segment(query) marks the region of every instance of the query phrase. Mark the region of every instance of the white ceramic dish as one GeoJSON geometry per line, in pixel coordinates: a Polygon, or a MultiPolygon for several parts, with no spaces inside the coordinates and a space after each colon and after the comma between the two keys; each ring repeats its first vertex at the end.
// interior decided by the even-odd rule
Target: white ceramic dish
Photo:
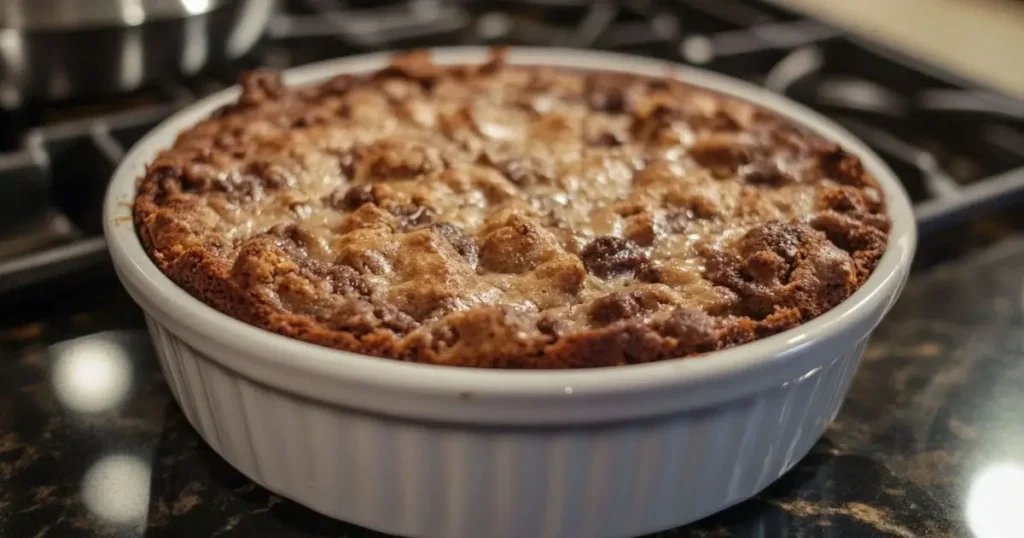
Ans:
{"type": "MultiPolygon", "coordinates": [[[[842,305],[797,329],[698,359],[676,360],[610,369],[550,371],[500,371],[419,365],[363,356],[315,346],[257,329],[211,309],[176,286],[148,259],[129,219],[136,181],[158,150],[171,144],[176,134],[236,97],[237,90],[226,90],[169,118],[134,147],[115,173],[105,203],[105,230],[116,270],[126,288],[147,314],[150,330],[171,391],[198,432],[226,460],[264,487],[333,517],[395,535],[451,537],[630,537],[682,525],[753,496],[793,466],[819,438],[844,399],[869,334],[895,301],[907,276],[917,237],[909,200],[893,173],[853,136],[816,113],[755,86],[699,70],[631,56],[567,50],[514,48],[508,61],[674,77],[763,105],[807,126],[858,154],[882,185],[893,225],[888,249],[868,282],[842,305]]],[[[344,72],[361,72],[384,67],[389,54],[371,54],[292,69],[285,77],[289,84],[308,83],[344,72]]],[[[442,63],[480,62],[488,52],[481,48],[437,49],[435,59],[442,63]]]]}

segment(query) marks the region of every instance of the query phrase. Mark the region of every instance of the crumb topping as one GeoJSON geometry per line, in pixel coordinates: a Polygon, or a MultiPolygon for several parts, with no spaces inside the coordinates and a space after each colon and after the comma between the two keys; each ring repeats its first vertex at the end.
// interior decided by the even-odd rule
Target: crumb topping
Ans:
{"type": "Polygon", "coordinates": [[[609,366],[694,355],[741,344],[800,325],[841,303],[867,279],[886,247],[889,224],[879,187],[854,155],[762,108],[675,81],[611,73],[506,65],[499,53],[482,65],[438,66],[421,51],[396,57],[388,68],[368,75],[342,75],[309,87],[285,87],[277,73],[256,70],[243,76],[241,97],[184,133],[149,165],[134,206],[135,226],[149,255],[173,281],[210,306],[252,325],[325,346],[402,360],[461,366],[517,368],[563,368],[609,366]]]}

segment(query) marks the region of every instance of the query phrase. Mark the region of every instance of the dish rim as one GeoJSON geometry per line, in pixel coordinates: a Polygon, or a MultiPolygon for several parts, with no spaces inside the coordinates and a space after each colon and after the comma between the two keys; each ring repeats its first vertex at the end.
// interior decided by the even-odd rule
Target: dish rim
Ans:
{"type": "MultiPolygon", "coordinates": [[[[498,421],[538,423],[595,415],[584,408],[607,397],[630,394],[651,400],[662,394],[690,391],[672,398],[677,404],[702,405],[751,393],[814,371],[817,354],[809,352],[831,342],[837,350],[853,346],[873,329],[900,292],[914,254],[917,233],[911,203],[901,183],[881,158],[849,132],[818,113],[787,98],[741,80],[697,68],[627,54],[556,48],[508,47],[507,63],[617,72],[671,78],[760,105],[840,145],[861,158],[865,167],[880,183],[892,223],[887,249],[870,277],[857,291],[833,309],[795,328],[739,346],[706,354],[627,366],[553,370],[480,369],[398,361],[324,347],[281,335],[239,321],[210,307],[171,281],[150,259],[143,248],[132,223],[132,208],[138,179],[148,162],[180,133],[239,95],[237,86],[217,92],[182,109],[159,124],[134,145],[114,172],[104,200],[104,231],[115,266],[124,285],[145,310],[193,338],[185,338],[223,364],[263,382],[305,396],[387,412],[414,411],[412,400],[389,406],[382,396],[404,394],[416,400],[454,397],[467,410],[454,415],[486,419],[488,408],[498,421]],[[501,405],[530,401],[533,410],[553,398],[572,404],[530,421],[501,405]],[[364,403],[323,391],[324,385],[373,387],[382,395],[364,403]],[[303,386],[302,380],[319,386],[317,391],[303,386]]],[[[313,83],[339,74],[366,72],[384,67],[395,52],[380,52],[325,61],[289,69],[282,74],[288,85],[313,83]]],[[[442,64],[479,63],[487,58],[491,47],[445,47],[429,49],[435,62],[442,64]]],[[[607,409],[608,418],[631,416],[638,408],[607,409]]],[[[632,407],[652,408],[637,400],[632,407]]]]}

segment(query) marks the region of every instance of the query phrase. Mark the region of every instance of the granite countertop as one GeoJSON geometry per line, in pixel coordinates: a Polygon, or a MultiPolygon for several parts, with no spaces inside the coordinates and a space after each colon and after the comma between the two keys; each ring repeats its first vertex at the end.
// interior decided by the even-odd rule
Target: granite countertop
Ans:
{"type": "MultiPolygon", "coordinates": [[[[997,221],[923,246],[917,267],[902,298],[872,339],[843,410],[827,434],[797,467],[756,498],[688,527],[660,534],[661,538],[745,536],[912,537],[964,536],[971,530],[982,538],[1018,536],[1015,509],[1024,506],[1024,423],[1019,413],[1024,400],[1024,236],[997,221]],[[981,244],[979,234],[993,243],[964,254],[957,250],[981,244]]],[[[155,360],[140,313],[116,282],[107,280],[61,298],[61,304],[6,313],[0,327],[0,537],[366,537],[379,535],[328,519],[261,489],[232,468],[203,443],[173,402],[155,360]]]]}

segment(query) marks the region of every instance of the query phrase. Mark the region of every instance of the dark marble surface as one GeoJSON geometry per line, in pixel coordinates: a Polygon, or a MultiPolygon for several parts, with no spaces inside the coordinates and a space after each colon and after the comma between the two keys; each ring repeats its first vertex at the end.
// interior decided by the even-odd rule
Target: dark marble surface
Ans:
{"type": "MultiPolygon", "coordinates": [[[[1024,241],[1010,237],[969,254],[945,255],[942,263],[916,269],[901,301],[876,333],[838,420],[807,458],[785,477],[756,498],[696,524],[659,535],[664,538],[738,536],[906,537],[975,536],[982,538],[1024,536],[1020,523],[1024,500],[1024,241]]],[[[50,298],[51,305],[6,310],[0,322],[0,537],[365,537],[378,535],[325,518],[271,494],[241,476],[204,445],[172,401],[157,366],[139,312],[116,283],[108,282],[50,298]]]]}

